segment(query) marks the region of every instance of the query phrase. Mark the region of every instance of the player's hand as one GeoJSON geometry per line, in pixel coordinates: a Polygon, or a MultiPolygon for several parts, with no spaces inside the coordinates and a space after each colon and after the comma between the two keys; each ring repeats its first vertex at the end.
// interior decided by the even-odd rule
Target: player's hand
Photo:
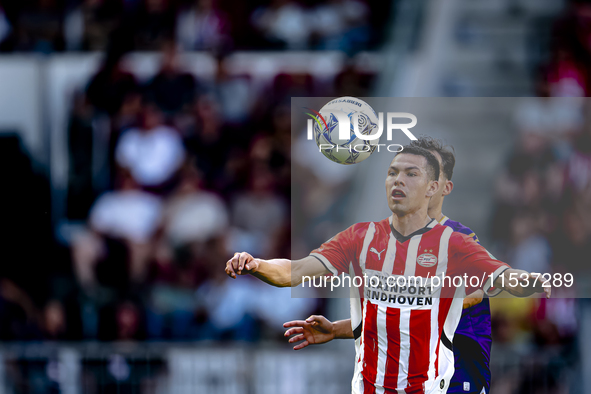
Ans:
{"type": "Polygon", "coordinates": [[[495,280],[495,287],[500,287],[507,291],[511,294],[518,297],[527,297],[537,293],[544,293],[547,299],[551,297],[551,287],[542,286],[545,282],[539,274],[533,274],[523,270],[512,269],[508,269],[495,280]]]}
{"type": "Polygon", "coordinates": [[[531,295],[535,293],[544,293],[546,298],[550,298],[551,294],[551,287],[545,287],[542,285],[544,282],[541,277],[537,274],[528,273],[527,271],[523,271],[527,276],[523,275],[519,275],[519,282],[526,292],[527,296],[531,295]]]}
{"type": "Polygon", "coordinates": [[[227,275],[235,279],[239,275],[243,275],[247,273],[251,273],[256,272],[258,267],[259,263],[253,256],[246,252],[239,253],[235,253],[231,259],[227,261],[225,271],[227,275]]]}
{"type": "Polygon", "coordinates": [[[463,301],[463,309],[466,309],[478,304],[483,300],[484,293],[483,291],[479,289],[472,293],[467,296],[463,301]]]}
{"type": "Polygon", "coordinates": [[[282,325],[286,328],[292,327],[285,332],[284,336],[287,337],[295,335],[289,339],[289,343],[293,343],[303,341],[292,348],[295,350],[299,350],[313,344],[320,344],[328,342],[334,339],[335,335],[333,329],[333,323],[321,315],[313,315],[305,320],[299,320],[287,322],[282,325]]]}

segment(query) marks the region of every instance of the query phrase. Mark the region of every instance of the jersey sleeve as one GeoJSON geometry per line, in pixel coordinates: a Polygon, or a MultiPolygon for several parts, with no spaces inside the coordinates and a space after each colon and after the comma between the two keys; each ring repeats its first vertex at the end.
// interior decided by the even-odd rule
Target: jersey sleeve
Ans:
{"type": "Polygon", "coordinates": [[[498,260],[493,256],[470,236],[458,233],[454,233],[450,241],[450,265],[452,275],[467,275],[468,279],[475,277],[479,277],[478,286],[472,286],[473,281],[468,280],[466,284],[466,290],[468,294],[480,288],[489,296],[494,296],[501,292],[501,289],[494,288],[493,284],[497,277],[511,266],[498,260]]]}
{"type": "Polygon", "coordinates": [[[363,240],[367,231],[368,223],[358,223],[339,233],[324,243],[318,248],[312,251],[309,255],[318,259],[332,274],[336,276],[342,273],[349,274],[349,264],[358,262],[359,254],[362,247],[363,240]]]}

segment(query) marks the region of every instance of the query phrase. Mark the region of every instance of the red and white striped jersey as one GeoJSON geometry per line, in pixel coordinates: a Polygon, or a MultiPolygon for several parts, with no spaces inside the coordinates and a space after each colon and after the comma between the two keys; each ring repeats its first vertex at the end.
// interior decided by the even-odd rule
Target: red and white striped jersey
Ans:
{"type": "Polygon", "coordinates": [[[335,276],[344,273],[360,278],[354,284],[365,283],[357,290],[361,306],[361,313],[352,310],[352,321],[361,319],[360,362],[356,363],[357,377],[353,382],[353,392],[366,393],[445,393],[454,371],[454,358],[451,342],[462,313],[463,298],[480,287],[487,291],[495,280],[508,266],[494,258],[471,238],[433,220],[425,227],[406,237],[401,236],[391,225],[391,218],[379,222],[359,223],[338,234],[312,252],[335,276]],[[451,278],[436,282],[434,276],[451,278]]]}

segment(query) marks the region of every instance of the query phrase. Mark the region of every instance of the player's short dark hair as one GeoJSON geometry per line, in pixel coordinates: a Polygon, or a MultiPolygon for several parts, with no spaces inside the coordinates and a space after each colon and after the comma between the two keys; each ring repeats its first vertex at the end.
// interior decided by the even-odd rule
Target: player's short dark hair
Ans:
{"type": "Polygon", "coordinates": [[[397,154],[411,154],[425,157],[427,164],[426,170],[428,175],[431,180],[439,180],[440,167],[439,162],[435,156],[428,150],[417,146],[412,146],[408,145],[404,146],[402,151],[397,154]]]}
{"type": "Polygon", "coordinates": [[[452,180],[454,165],[455,167],[455,153],[453,147],[450,145],[446,145],[442,140],[424,135],[420,135],[417,140],[411,141],[408,145],[425,149],[436,152],[440,155],[443,173],[448,180],[452,180]]]}

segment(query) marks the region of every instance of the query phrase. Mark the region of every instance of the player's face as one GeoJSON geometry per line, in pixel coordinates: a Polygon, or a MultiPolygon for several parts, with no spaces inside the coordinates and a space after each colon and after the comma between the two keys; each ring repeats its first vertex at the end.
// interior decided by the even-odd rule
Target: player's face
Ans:
{"type": "Polygon", "coordinates": [[[429,199],[437,192],[438,186],[438,182],[430,179],[427,170],[427,159],[419,155],[399,153],[392,161],[390,165],[385,183],[389,207],[392,212],[399,216],[403,216],[410,213],[413,213],[424,207],[427,208],[429,199]]]}

